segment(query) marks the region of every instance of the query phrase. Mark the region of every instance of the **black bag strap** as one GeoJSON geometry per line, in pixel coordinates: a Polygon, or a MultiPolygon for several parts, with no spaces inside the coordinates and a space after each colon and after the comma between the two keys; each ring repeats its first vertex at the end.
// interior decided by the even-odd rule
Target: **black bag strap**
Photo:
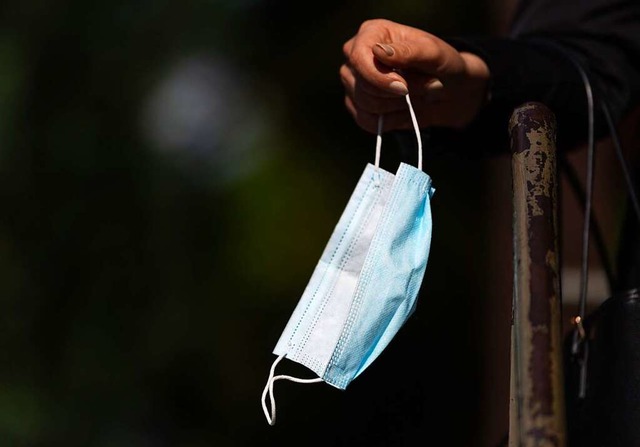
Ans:
{"type": "MultiPolygon", "coordinates": [[[[586,340],[586,333],[583,325],[586,315],[588,282],[589,246],[592,223],[596,222],[592,213],[594,178],[595,150],[595,97],[604,117],[625,179],[629,200],[640,226],[640,204],[636,192],[636,188],[623,153],[619,136],[608,105],[601,91],[593,92],[599,87],[592,83],[585,67],[572,52],[563,46],[545,39],[536,39],[531,42],[551,48],[564,55],[576,68],[584,84],[588,111],[586,184],[584,188],[580,187],[579,182],[569,163],[562,157],[562,165],[567,173],[571,185],[578,196],[584,199],[584,214],[582,238],[581,269],[581,277],[578,314],[572,319],[575,325],[571,353],[580,365],[580,380],[578,394],[579,398],[584,398],[586,394],[588,347],[586,340]]],[[[615,280],[598,227],[595,224],[596,243],[605,267],[611,289],[614,289],[615,280]]]]}

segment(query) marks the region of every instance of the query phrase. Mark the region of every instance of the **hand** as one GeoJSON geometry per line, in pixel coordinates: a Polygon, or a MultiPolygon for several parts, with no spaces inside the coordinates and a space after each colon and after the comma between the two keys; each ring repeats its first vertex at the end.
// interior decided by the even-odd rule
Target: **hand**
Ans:
{"type": "Polygon", "coordinates": [[[379,114],[384,114],[384,131],[413,128],[404,95],[408,92],[420,127],[435,126],[462,128],[473,120],[487,100],[487,88],[490,75],[488,67],[480,57],[471,53],[459,52],[441,39],[422,30],[382,19],[364,21],[356,35],[344,43],[343,50],[346,60],[340,69],[340,76],[345,89],[345,103],[348,110],[360,127],[369,132],[376,134],[379,114]]]}

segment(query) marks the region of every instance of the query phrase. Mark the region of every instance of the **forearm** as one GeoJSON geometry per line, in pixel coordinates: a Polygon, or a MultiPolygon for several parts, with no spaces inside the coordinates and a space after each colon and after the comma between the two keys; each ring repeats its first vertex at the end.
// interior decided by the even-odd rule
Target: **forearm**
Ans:
{"type": "Polygon", "coordinates": [[[509,37],[470,37],[445,39],[458,50],[476,54],[485,61],[491,74],[490,89],[491,100],[480,112],[475,120],[461,132],[444,129],[432,129],[433,139],[432,144],[446,146],[451,150],[464,151],[469,142],[481,140],[485,142],[485,152],[507,150],[507,122],[514,108],[527,101],[540,101],[550,107],[555,114],[558,124],[558,145],[561,150],[572,149],[587,139],[587,107],[585,86],[578,70],[566,55],[579,62],[589,76],[595,96],[595,122],[596,138],[609,133],[600,105],[603,100],[609,106],[614,122],[619,123],[640,101],[640,3],[635,0],[586,0],[579,2],[565,2],[554,0],[538,0],[520,3],[509,37]]]}
{"type": "MultiPolygon", "coordinates": [[[[534,101],[542,102],[555,113],[558,124],[558,146],[562,149],[572,148],[587,138],[587,105],[585,87],[577,69],[567,57],[553,48],[547,48],[525,41],[503,38],[471,38],[467,39],[448,39],[459,50],[473,52],[483,59],[489,68],[491,75],[488,100],[473,122],[462,131],[440,128],[430,129],[432,146],[447,146],[441,150],[470,151],[473,156],[491,154],[508,150],[508,133],[507,128],[510,116],[514,109],[525,102],[534,101]]],[[[598,118],[598,135],[602,135],[606,129],[604,120],[598,118]]]]}

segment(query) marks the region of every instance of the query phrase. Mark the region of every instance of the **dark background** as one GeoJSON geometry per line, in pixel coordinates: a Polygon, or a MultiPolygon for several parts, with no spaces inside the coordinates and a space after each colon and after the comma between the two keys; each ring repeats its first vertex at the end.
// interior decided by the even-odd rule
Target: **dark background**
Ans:
{"type": "MultiPolygon", "coordinates": [[[[172,447],[293,445],[406,446],[420,445],[473,446],[492,446],[505,431],[508,383],[508,308],[502,316],[486,309],[496,276],[506,280],[502,298],[510,300],[510,184],[489,174],[508,165],[456,156],[437,158],[424,165],[437,190],[433,199],[434,231],[430,259],[416,312],[377,361],[344,392],[323,384],[305,385],[277,382],[278,424],[269,428],[259,404],[275,345],[365,164],[373,160],[374,137],[359,130],[345,110],[338,70],[343,59],[341,47],[365,19],[383,17],[445,35],[499,32],[503,11],[487,1],[444,0],[323,2],[93,0],[3,1],[0,14],[0,446],[172,447]],[[487,342],[487,326],[502,326],[499,347],[487,342]],[[499,231],[508,238],[495,259],[491,255],[499,231]],[[489,372],[497,357],[499,376],[489,372]]],[[[383,146],[383,164],[392,170],[403,152],[390,137],[383,146]]],[[[282,372],[309,373],[283,361],[282,372]]]]}

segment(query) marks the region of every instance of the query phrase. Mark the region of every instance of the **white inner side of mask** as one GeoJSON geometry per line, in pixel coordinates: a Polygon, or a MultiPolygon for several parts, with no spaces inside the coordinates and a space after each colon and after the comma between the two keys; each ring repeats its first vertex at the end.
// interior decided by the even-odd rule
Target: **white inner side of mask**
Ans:
{"type": "MultiPolygon", "coordinates": [[[[262,394],[262,409],[269,424],[273,426],[276,420],[276,406],[274,394],[274,383],[278,380],[287,380],[299,383],[314,383],[323,382],[321,377],[304,379],[286,375],[275,375],[275,369],[278,363],[285,357],[286,352],[277,357],[271,366],[268,379],[262,394]],[[267,407],[266,401],[267,395],[269,396],[270,410],[267,407]]],[[[422,143],[420,131],[418,126],[417,119],[408,94],[404,97],[408,105],[414,130],[416,135],[418,150],[418,159],[417,168],[422,171],[422,143]]],[[[383,115],[379,115],[376,141],[375,160],[375,167],[379,168],[381,152],[383,123],[383,115]]]]}

